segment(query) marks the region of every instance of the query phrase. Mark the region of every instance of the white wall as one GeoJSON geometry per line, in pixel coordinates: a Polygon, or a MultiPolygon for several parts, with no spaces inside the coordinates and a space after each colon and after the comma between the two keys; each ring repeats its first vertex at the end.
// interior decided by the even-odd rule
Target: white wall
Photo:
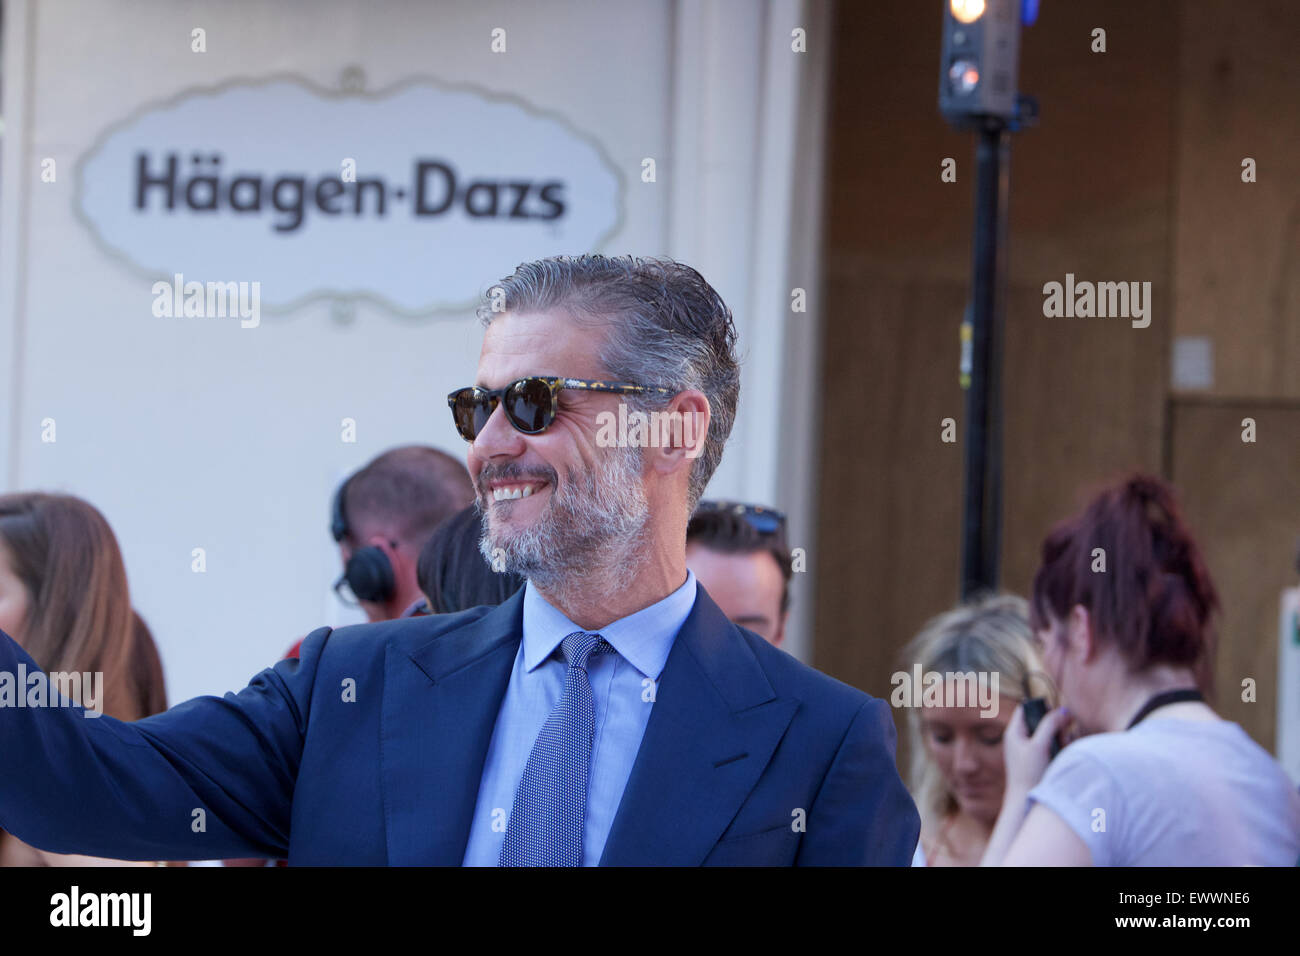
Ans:
{"type": "MultiPolygon", "coordinates": [[[[106,252],[75,213],[73,168],[109,126],[163,98],[229,81],[289,74],[334,89],[346,67],[360,67],[371,92],[418,75],[508,93],[558,115],[597,140],[624,177],[622,227],[600,250],[550,249],[675,256],[699,268],[735,310],[747,363],[736,435],[709,494],[775,503],[805,517],[809,483],[780,473],[782,457],[811,434],[811,404],[801,396],[791,408],[757,397],[756,382],[814,366],[805,331],[786,329],[789,299],[791,257],[808,269],[817,217],[791,213],[799,109],[820,111],[819,95],[795,108],[807,64],[790,51],[790,30],[802,22],[796,2],[640,3],[211,2],[184,4],[114,0],[10,0],[5,9],[3,190],[0,194],[0,346],[6,416],[0,417],[0,474],[7,490],[42,488],[82,495],[106,513],[123,547],[136,605],[151,625],[162,649],[172,700],[236,688],[328,616],[321,610],[338,567],[326,529],[330,496],[339,477],[392,444],[429,442],[461,455],[443,396],[472,379],[481,333],[468,312],[410,319],[363,300],[349,323],[335,321],[328,301],[313,302],[251,330],[232,323],[154,318],[149,280],[106,252]],[[507,53],[489,52],[493,27],[507,28],[507,53]],[[358,421],[357,443],[339,441],[343,417],[358,421]],[[57,182],[40,182],[41,160],[57,160],[57,182]],[[191,550],[206,549],[207,573],[191,572],[191,550]],[[206,30],[207,53],[190,52],[193,28],[206,30]],[[639,178],[645,156],[658,162],[657,183],[639,178]],[[56,420],[57,442],[41,442],[41,420],[56,420]],[[787,339],[804,345],[792,360],[787,339]]],[[[489,255],[474,263],[482,288],[514,268],[489,255]]],[[[411,117],[437,141],[437,117],[411,117]]],[[[791,646],[806,653],[806,633],[797,627],[791,646]]],[[[502,150],[528,148],[503,136],[502,150]]]]}

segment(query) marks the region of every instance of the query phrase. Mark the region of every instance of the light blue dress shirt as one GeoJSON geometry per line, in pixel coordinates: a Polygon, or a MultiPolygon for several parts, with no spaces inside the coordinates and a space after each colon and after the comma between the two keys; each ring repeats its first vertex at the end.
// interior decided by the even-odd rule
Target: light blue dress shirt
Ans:
{"type": "MultiPolygon", "coordinates": [[[[588,666],[595,720],[583,842],[583,866],[594,866],[599,862],[648,722],[657,683],[677,634],[693,608],[698,583],[689,569],[685,584],[660,601],[598,630],[616,652],[592,656],[588,666]]],[[[567,668],[559,645],[567,635],[584,630],[547,602],[529,582],[523,600],[523,636],[489,745],[463,864],[469,866],[497,866],[518,784],[536,740],[561,695],[567,668]]]]}

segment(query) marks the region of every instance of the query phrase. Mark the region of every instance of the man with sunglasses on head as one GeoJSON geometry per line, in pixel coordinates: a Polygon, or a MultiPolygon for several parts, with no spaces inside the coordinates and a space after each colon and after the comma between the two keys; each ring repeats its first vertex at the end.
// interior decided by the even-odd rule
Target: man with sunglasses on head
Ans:
{"type": "MultiPolygon", "coordinates": [[[[448,396],[485,521],[480,550],[495,567],[522,575],[528,583],[500,606],[311,633],[296,660],[278,663],[238,695],[203,698],[135,724],[72,720],[54,709],[0,712],[0,819],[19,837],[41,848],[130,859],[288,854],[290,864],[447,865],[908,865],[917,841],[920,818],[894,766],[895,731],[888,705],[811,669],[729,621],[685,566],[686,524],[721,456],[735,413],[739,384],[733,317],[697,271],[672,261],[584,256],[527,262],[487,294],[486,329],[475,383],[448,396]],[[630,429],[626,443],[608,441],[610,415],[643,422],[649,413],[680,427],[630,429]],[[206,834],[189,832],[191,807],[208,808],[206,834]],[[24,787],[34,770],[60,786],[24,787]],[[95,773],[71,756],[92,751],[95,773]],[[184,827],[157,823],[180,813],[184,827]]],[[[1,640],[0,670],[23,658],[16,644],[1,640]]]]}
{"type": "Polygon", "coordinates": [[[778,648],[783,643],[790,604],[789,586],[793,571],[791,555],[786,539],[784,514],[766,507],[722,501],[700,501],[687,527],[686,561],[689,569],[732,623],[750,630],[778,648]]]}

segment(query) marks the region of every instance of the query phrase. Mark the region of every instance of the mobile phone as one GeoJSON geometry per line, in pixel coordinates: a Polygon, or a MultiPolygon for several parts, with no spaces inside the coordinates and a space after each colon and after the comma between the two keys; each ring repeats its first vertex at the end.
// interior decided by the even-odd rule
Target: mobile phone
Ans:
{"type": "MultiPolygon", "coordinates": [[[[1034,734],[1038,725],[1049,711],[1045,698],[1038,697],[1026,699],[1023,704],[1027,730],[1030,737],[1034,734]]],[[[1051,744],[1050,754],[1053,758],[1060,752],[1061,747],[1057,738],[1053,737],[1051,744]]]]}

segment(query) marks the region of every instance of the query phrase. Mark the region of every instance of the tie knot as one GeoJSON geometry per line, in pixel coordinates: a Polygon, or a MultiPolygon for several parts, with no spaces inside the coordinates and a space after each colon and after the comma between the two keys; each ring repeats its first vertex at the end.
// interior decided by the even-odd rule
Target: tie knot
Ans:
{"type": "Polygon", "coordinates": [[[589,657],[593,654],[605,653],[613,648],[598,633],[576,632],[564,638],[561,644],[562,651],[569,667],[585,669],[589,657]]]}

